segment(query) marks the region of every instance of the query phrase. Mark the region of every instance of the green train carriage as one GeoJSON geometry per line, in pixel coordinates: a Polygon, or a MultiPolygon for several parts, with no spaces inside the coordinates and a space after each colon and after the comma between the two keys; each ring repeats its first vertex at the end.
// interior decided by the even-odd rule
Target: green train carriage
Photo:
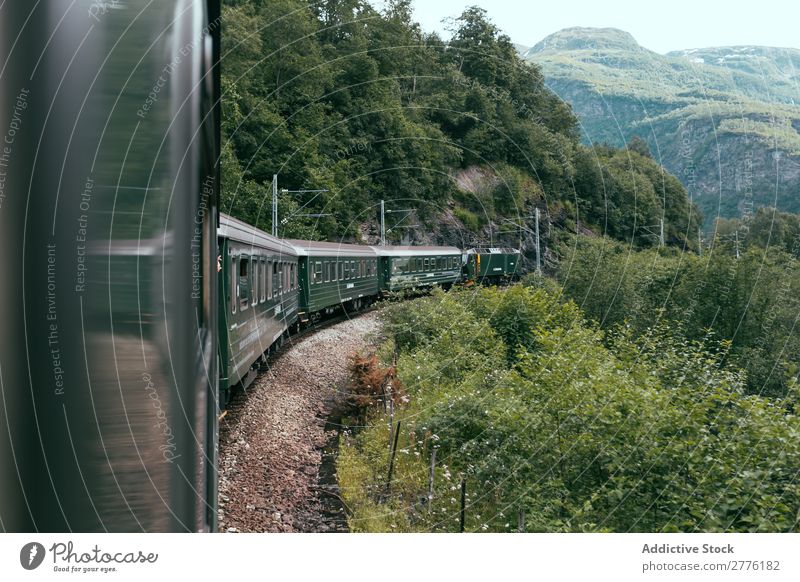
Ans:
{"type": "Polygon", "coordinates": [[[433,246],[372,246],[379,258],[379,266],[380,288],[382,292],[391,292],[430,287],[437,285],[448,287],[461,280],[462,252],[457,247],[433,246]]]}
{"type": "Polygon", "coordinates": [[[347,311],[357,311],[371,303],[379,293],[378,262],[377,254],[371,247],[351,244],[298,240],[288,240],[298,255],[299,269],[299,323],[305,323],[314,321],[339,309],[347,311]]]}
{"type": "Polygon", "coordinates": [[[240,384],[245,387],[255,379],[259,366],[265,363],[268,353],[281,343],[288,330],[296,322],[298,306],[298,258],[293,246],[243,222],[223,214],[220,218],[218,233],[220,260],[219,283],[219,312],[220,406],[224,407],[233,386],[240,384]]]}

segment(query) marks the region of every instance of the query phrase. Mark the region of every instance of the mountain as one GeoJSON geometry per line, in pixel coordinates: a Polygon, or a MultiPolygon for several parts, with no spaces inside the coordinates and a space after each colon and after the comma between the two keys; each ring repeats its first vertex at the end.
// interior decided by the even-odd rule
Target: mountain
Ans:
{"type": "Polygon", "coordinates": [[[786,211],[800,213],[800,50],[754,46],[715,47],[677,51],[662,55],[640,46],[631,34],[614,28],[568,28],[549,36],[521,54],[525,59],[540,65],[548,87],[570,104],[580,120],[584,142],[622,146],[635,135],[645,139],[654,157],[682,181],[709,223],[717,216],[730,217],[747,215],[760,206],[773,206],[786,211]]]}

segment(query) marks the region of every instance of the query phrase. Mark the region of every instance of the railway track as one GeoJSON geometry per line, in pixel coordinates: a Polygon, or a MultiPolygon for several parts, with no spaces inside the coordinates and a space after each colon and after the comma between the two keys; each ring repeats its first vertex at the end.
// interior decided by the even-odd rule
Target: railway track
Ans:
{"type": "Polygon", "coordinates": [[[354,314],[339,314],[290,336],[279,351],[269,358],[267,366],[248,389],[235,392],[220,423],[220,448],[219,479],[220,501],[219,522],[221,531],[242,532],[274,532],[305,531],[328,532],[347,531],[345,509],[339,498],[335,472],[335,459],[338,436],[330,418],[348,380],[348,359],[352,353],[367,346],[371,335],[378,330],[377,310],[373,307],[354,314]]]}

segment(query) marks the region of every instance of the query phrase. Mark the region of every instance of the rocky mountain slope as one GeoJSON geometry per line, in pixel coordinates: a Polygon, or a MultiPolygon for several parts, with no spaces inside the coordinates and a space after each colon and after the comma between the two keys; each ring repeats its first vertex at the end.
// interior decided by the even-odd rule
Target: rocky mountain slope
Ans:
{"type": "Polygon", "coordinates": [[[704,213],[707,226],[717,216],[729,217],[747,215],[760,206],[775,206],[785,211],[800,212],[800,50],[751,46],[724,47],[684,50],[662,55],[641,47],[629,33],[611,28],[571,28],[552,34],[521,54],[541,66],[547,85],[572,106],[581,121],[583,139],[589,143],[608,143],[618,147],[637,134],[646,140],[655,158],[681,180],[704,213]]]}

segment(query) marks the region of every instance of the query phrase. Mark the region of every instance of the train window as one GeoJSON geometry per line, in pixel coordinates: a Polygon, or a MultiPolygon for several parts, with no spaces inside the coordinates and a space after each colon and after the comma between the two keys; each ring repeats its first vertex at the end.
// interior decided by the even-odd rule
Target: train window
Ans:
{"type": "Polygon", "coordinates": [[[232,255],[231,260],[231,283],[232,287],[230,300],[232,313],[236,313],[237,309],[238,301],[238,258],[232,255]]]}
{"type": "Polygon", "coordinates": [[[273,265],[272,261],[267,261],[266,266],[267,293],[267,299],[272,299],[272,285],[273,287],[272,278],[272,273],[273,265]]]}
{"type": "Polygon", "coordinates": [[[284,292],[288,292],[291,287],[292,276],[291,278],[291,265],[287,262],[284,263],[285,271],[284,288],[284,292]]]}
{"type": "Polygon", "coordinates": [[[281,261],[281,295],[287,292],[286,291],[287,280],[289,279],[289,271],[288,266],[285,261],[281,261]]]}
{"type": "Polygon", "coordinates": [[[298,264],[293,262],[292,267],[292,271],[293,275],[292,279],[293,285],[293,289],[297,289],[298,287],[298,264]]]}
{"type": "Polygon", "coordinates": [[[429,260],[426,256],[423,260],[423,267],[426,272],[429,268],[429,260]]]}
{"type": "Polygon", "coordinates": [[[247,309],[249,304],[249,289],[247,288],[250,284],[249,275],[250,277],[250,259],[246,256],[241,256],[239,259],[239,289],[240,293],[238,298],[240,311],[243,311],[247,309]]]}
{"type": "Polygon", "coordinates": [[[276,297],[281,295],[281,277],[282,275],[281,270],[281,266],[279,261],[275,261],[274,266],[274,294],[276,297]]]}
{"type": "Polygon", "coordinates": [[[323,263],[320,261],[315,261],[314,265],[313,280],[313,284],[320,284],[323,280],[323,263]]]}
{"type": "Polygon", "coordinates": [[[266,261],[263,256],[260,260],[260,272],[261,276],[260,285],[261,294],[260,298],[263,303],[266,299],[266,294],[267,266],[266,261]]]}
{"type": "Polygon", "coordinates": [[[252,298],[251,303],[255,306],[258,302],[259,298],[258,291],[259,279],[260,275],[259,266],[259,260],[256,256],[254,259],[253,269],[252,286],[252,298]]]}
{"type": "Polygon", "coordinates": [[[330,280],[330,262],[326,261],[324,263],[324,282],[329,282],[330,280]]]}
{"type": "Polygon", "coordinates": [[[350,277],[350,273],[349,262],[345,261],[344,264],[344,280],[348,280],[350,277]]]}

